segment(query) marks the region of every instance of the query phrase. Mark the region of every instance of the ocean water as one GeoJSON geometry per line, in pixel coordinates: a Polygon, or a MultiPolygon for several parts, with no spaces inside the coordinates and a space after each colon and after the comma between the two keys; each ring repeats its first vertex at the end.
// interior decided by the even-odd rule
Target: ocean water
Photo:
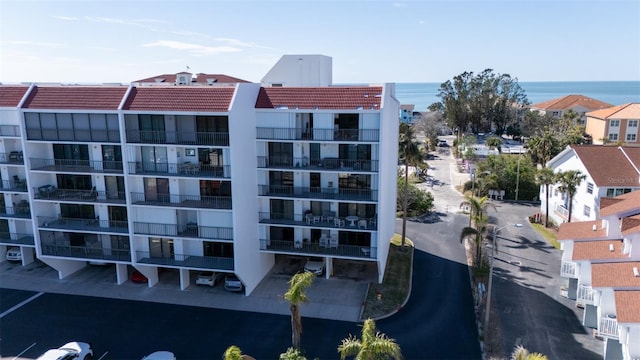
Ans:
{"type": "MultiPolygon", "coordinates": [[[[573,94],[584,95],[614,105],[619,105],[634,102],[640,102],[640,81],[598,81],[594,82],[518,82],[524,90],[530,103],[533,104],[573,94]]],[[[415,104],[415,111],[427,111],[429,105],[440,100],[437,95],[441,83],[396,83],[396,96],[401,104],[415,104]]]]}

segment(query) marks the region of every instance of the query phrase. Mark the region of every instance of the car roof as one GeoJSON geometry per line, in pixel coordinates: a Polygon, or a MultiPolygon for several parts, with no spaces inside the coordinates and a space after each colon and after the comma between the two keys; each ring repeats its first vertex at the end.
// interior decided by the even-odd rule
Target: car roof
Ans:
{"type": "Polygon", "coordinates": [[[42,354],[39,358],[38,356],[37,360],[57,360],[66,355],[69,354],[70,350],[56,349],[51,349],[42,354]]]}

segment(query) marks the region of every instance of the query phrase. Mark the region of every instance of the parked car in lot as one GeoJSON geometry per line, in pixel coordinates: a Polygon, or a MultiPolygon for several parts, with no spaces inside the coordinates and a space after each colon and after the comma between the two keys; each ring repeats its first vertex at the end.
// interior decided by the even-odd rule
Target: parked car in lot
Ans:
{"type": "Polygon", "coordinates": [[[147,283],[148,281],[147,277],[137,270],[136,270],[132,273],[131,277],[131,281],[137,283],[147,283]]]}
{"type": "Polygon", "coordinates": [[[225,281],[224,286],[225,290],[236,292],[241,292],[243,289],[243,285],[239,278],[234,274],[227,274],[225,277],[225,281]]]}
{"type": "Polygon", "coordinates": [[[47,351],[36,359],[39,360],[88,360],[93,359],[93,351],[89,343],[81,342],[70,342],[56,349],[51,349],[47,351]]]}
{"type": "Polygon", "coordinates": [[[310,257],[305,264],[304,269],[305,271],[314,273],[316,275],[322,275],[324,271],[325,267],[325,262],[323,258],[319,257],[310,257]]]}
{"type": "Polygon", "coordinates": [[[142,358],[142,360],[176,360],[175,356],[172,352],[168,351],[156,351],[142,358]]]}
{"type": "Polygon", "coordinates": [[[6,254],[6,259],[9,261],[21,261],[22,259],[22,253],[20,248],[16,247],[11,247],[13,248],[9,248],[6,254]]]}
{"type": "Polygon", "coordinates": [[[205,285],[213,287],[214,286],[223,278],[224,274],[207,271],[199,273],[196,279],[196,285],[205,285]]]}

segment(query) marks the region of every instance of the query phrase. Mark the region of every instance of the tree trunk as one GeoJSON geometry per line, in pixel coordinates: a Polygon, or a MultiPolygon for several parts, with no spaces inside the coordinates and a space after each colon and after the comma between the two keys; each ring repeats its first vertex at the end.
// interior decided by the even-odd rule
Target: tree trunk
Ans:
{"type": "Polygon", "coordinates": [[[568,213],[568,218],[567,222],[571,223],[572,209],[572,204],[573,196],[571,195],[569,196],[568,213]]]}
{"type": "Polygon", "coordinates": [[[404,251],[405,249],[406,226],[407,219],[408,203],[408,164],[405,159],[405,185],[403,193],[403,216],[402,231],[401,246],[401,250],[404,251]]]}
{"type": "Polygon", "coordinates": [[[481,236],[480,235],[477,235],[476,242],[476,264],[474,264],[474,267],[478,269],[480,269],[481,265],[482,255],[481,249],[482,251],[482,242],[483,240],[481,236]]]}
{"type": "Polygon", "coordinates": [[[300,312],[298,306],[293,303],[290,307],[291,314],[292,336],[292,346],[297,349],[301,348],[300,347],[302,328],[300,312]]]}
{"type": "Polygon", "coordinates": [[[549,185],[547,184],[545,185],[546,189],[545,190],[546,200],[545,205],[546,203],[545,218],[545,228],[549,227],[548,226],[549,212],[549,202],[548,204],[549,198],[549,185]]]}

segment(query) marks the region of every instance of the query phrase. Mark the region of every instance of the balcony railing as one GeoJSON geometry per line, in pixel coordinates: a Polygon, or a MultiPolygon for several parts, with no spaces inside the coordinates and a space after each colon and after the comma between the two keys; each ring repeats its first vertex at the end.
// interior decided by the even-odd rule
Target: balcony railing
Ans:
{"type": "Polygon", "coordinates": [[[595,292],[593,290],[591,286],[583,285],[579,285],[577,295],[576,301],[585,304],[594,305],[594,296],[595,292]]]}
{"type": "Polygon", "coordinates": [[[276,252],[295,253],[310,255],[322,255],[348,257],[372,259],[376,258],[377,249],[375,248],[365,246],[345,245],[337,244],[339,245],[331,247],[325,244],[325,246],[321,246],[320,242],[315,242],[305,243],[301,241],[283,240],[274,240],[260,239],[260,250],[276,252]]]}
{"type": "Polygon", "coordinates": [[[359,142],[378,142],[380,129],[338,129],[340,130],[331,129],[284,128],[257,127],[257,139],[293,140],[305,140],[328,141],[359,142]]]}
{"type": "Polygon", "coordinates": [[[6,180],[2,180],[0,183],[0,191],[22,192],[27,192],[26,180],[22,179],[19,182],[6,180]]]}
{"type": "Polygon", "coordinates": [[[0,243],[4,244],[21,245],[35,245],[34,238],[32,234],[4,232],[0,232],[0,243]]]}
{"type": "Polygon", "coordinates": [[[66,141],[89,142],[99,142],[120,143],[120,134],[118,130],[74,129],[44,129],[40,127],[26,128],[27,140],[42,141],[66,141]]]}
{"type": "Polygon", "coordinates": [[[234,262],[233,258],[179,254],[173,254],[172,257],[152,257],[149,252],[141,251],[136,251],[137,263],[151,264],[156,265],[182,267],[206,269],[232,271],[234,270],[234,262]]]}
{"type": "Polygon", "coordinates": [[[299,157],[271,156],[258,156],[258,168],[289,169],[301,169],[317,171],[324,171],[322,170],[335,171],[374,172],[378,172],[378,160],[365,160],[343,159],[336,158],[310,159],[307,157],[297,158],[299,157]]]}
{"type": "Polygon", "coordinates": [[[607,337],[616,339],[619,337],[618,330],[618,325],[617,320],[614,315],[606,315],[601,317],[598,330],[599,335],[607,337]]]}
{"type": "Polygon", "coordinates": [[[171,224],[151,223],[141,222],[134,222],[134,233],[147,235],[170,236],[176,237],[195,238],[222,240],[233,240],[233,228],[229,227],[221,227],[199,226],[196,224],[179,225],[171,224]]]}
{"type": "Polygon", "coordinates": [[[569,214],[568,213],[568,209],[563,205],[565,204],[556,204],[555,208],[555,212],[562,217],[562,218],[567,219],[569,214]]]}
{"type": "Polygon", "coordinates": [[[160,194],[156,194],[152,197],[147,197],[145,193],[131,192],[131,198],[132,204],[139,205],[164,206],[191,208],[197,208],[204,209],[208,208],[213,209],[232,209],[232,198],[229,196],[212,196],[190,195],[160,194]]]}
{"type": "Polygon", "coordinates": [[[54,159],[47,159],[31,158],[31,170],[61,172],[92,173],[108,173],[121,174],[123,173],[121,161],[108,161],[86,160],[54,159]]]}
{"type": "Polygon", "coordinates": [[[298,198],[324,199],[339,200],[366,201],[377,201],[377,190],[365,189],[324,188],[308,187],[297,187],[273,185],[259,185],[258,194],[260,196],[287,197],[298,198]]]}
{"type": "Polygon", "coordinates": [[[324,228],[348,230],[366,230],[373,231],[377,230],[376,222],[375,218],[358,218],[358,220],[349,220],[345,217],[327,216],[322,216],[309,214],[305,215],[299,214],[288,214],[269,212],[260,212],[259,216],[261,224],[283,225],[306,226],[316,228],[324,228]]]}
{"type": "Polygon", "coordinates": [[[0,136],[9,137],[19,137],[21,136],[20,129],[18,125],[0,125],[0,136]]]}
{"type": "Polygon", "coordinates": [[[38,216],[38,226],[42,228],[65,230],[90,231],[95,232],[124,233],[128,233],[128,222],[119,220],[84,219],[76,218],[65,218],[61,217],[57,218],[53,217],[38,216]]]}
{"type": "Polygon", "coordinates": [[[62,245],[51,245],[42,243],[42,255],[87,259],[92,260],[105,260],[114,261],[131,262],[131,254],[129,249],[120,249],[98,248],[74,246],[62,245]]]}
{"type": "Polygon", "coordinates": [[[13,151],[9,153],[0,153],[0,163],[7,164],[12,164],[23,165],[24,163],[23,152],[21,151],[13,151]]]}
{"type": "Polygon", "coordinates": [[[567,261],[562,261],[561,266],[561,277],[573,278],[577,278],[577,265],[575,262],[567,261]]]}
{"type": "Polygon", "coordinates": [[[127,143],[170,144],[199,145],[229,146],[229,132],[204,132],[182,131],[177,132],[167,131],[157,131],[127,130],[127,143]]]}
{"type": "Polygon", "coordinates": [[[207,177],[230,178],[230,167],[227,165],[221,165],[217,166],[205,164],[193,163],[155,163],[129,162],[128,164],[130,173],[140,175],[169,175],[195,177],[207,177]]]}
{"type": "Polygon", "coordinates": [[[0,206],[0,216],[3,216],[17,218],[31,218],[30,208],[29,205],[20,205],[12,207],[0,206]]]}
{"type": "Polygon", "coordinates": [[[51,186],[47,186],[40,188],[33,188],[34,198],[40,200],[68,201],[81,202],[124,204],[126,201],[125,192],[113,191],[82,190],[72,189],[57,189],[51,186]]]}

